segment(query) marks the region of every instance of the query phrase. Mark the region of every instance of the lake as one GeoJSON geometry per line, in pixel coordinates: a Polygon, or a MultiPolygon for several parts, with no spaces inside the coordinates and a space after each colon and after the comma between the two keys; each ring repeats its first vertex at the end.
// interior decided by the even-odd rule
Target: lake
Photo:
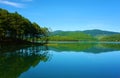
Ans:
{"type": "Polygon", "coordinates": [[[118,43],[57,43],[59,44],[55,43],[53,44],[49,44],[45,46],[31,45],[16,45],[18,46],[10,45],[0,45],[0,78],[120,78],[120,44],[118,43]]]}

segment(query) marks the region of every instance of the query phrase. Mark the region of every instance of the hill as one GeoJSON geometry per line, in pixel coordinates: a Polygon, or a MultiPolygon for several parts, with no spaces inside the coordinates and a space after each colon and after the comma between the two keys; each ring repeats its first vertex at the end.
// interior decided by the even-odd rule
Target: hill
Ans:
{"type": "Polygon", "coordinates": [[[95,40],[95,38],[88,34],[86,34],[80,31],[62,31],[58,30],[60,31],[55,31],[51,33],[51,35],[49,39],[52,41],[91,41],[95,40]]]}
{"type": "Polygon", "coordinates": [[[101,39],[107,36],[110,36],[115,35],[116,37],[116,34],[120,34],[119,32],[106,31],[95,29],[91,30],[79,31],[65,31],[59,30],[51,32],[51,34],[49,38],[49,40],[54,41],[93,41],[101,39]]]}
{"type": "Polygon", "coordinates": [[[107,31],[96,29],[92,29],[94,30],[86,30],[81,32],[88,34],[89,34],[93,36],[108,36],[116,34],[120,34],[120,33],[117,32],[107,31]]]}

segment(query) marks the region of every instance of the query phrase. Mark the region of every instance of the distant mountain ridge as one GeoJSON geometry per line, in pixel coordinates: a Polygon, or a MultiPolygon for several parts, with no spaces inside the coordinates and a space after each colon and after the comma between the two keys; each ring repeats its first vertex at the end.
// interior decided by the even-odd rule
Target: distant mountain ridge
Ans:
{"type": "Polygon", "coordinates": [[[53,30],[52,35],[60,35],[61,36],[66,34],[65,33],[67,33],[74,32],[75,34],[75,32],[80,33],[88,34],[92,36],[108,36],[116,34],[120,34],[120,32],[106,31],[105,30],[93,29],[94,30],[90,30],[78,31],[64,31],[60,30],[54,31],[53,30]],[[60,34],[62,33],[64,32],[64,33],[64,34],[60,34]]]}
{"type": "Polygon", "coordinates": [[[96,29],[92,29],[94,30],[86,30],[81,32],[88,34],[89,34],[93,36],[97,36],[104,35],[108,36],[116,34],[120,34],[119,32],[108,31],[96,29]]]}

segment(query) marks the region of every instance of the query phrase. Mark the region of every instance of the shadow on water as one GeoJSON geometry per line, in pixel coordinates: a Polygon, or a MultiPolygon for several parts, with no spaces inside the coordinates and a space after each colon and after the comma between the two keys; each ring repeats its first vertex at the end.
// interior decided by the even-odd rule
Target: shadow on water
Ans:
{"type": "Polygon", "coordinates": [[[50,58],[50,53],[47,51],[52,50],[56,52],[78,52],[95,53],[102,53],[114,51],[120,51],[120,44],[116,44],[102,43],[68,43],[70,44],[66,43],[61,43],[63,44],[51,44],[47,45],[50,47],[45,46],[33,45],[16,45],[18,46],[12,45],[0,45],[0,78],[17,78],[24,72],[28,71],[31,67],[35,67],[36,66],[41,62],[45,62],[49,60],[50,58]]]}
{"type": "Polygon", "coordinates": [[[57,44],[51,44],[47,45],[50,47],[48,48],[57,52],[64,52],[62,51],[71,52],[69,51],[74,52],[72,51],[76,52],[80,52],[95,53],[101,53],[115,51],[119,51],[120,49],[120,44],[115,44],[117,43],[113,44],[115,43],[74,43],[70,44],[72,43],[68,44],[65,43],[59,44],[55,43],[57,44]]]}
{"type": "Polygon", "coordinates": [[[39,63],[43,61],[44,62],[45,62],[49,59],[49,55],[47,51],[49,51],[46,49],[49,49],[45,46],[37,46],[31,45],[33,46],[27,45],[21,45],[17,46],[11,45],[0,45],[0,78],[18,78],[20,75],[21,74],[26,71],[32,67],[34,67],[39,63]]]}

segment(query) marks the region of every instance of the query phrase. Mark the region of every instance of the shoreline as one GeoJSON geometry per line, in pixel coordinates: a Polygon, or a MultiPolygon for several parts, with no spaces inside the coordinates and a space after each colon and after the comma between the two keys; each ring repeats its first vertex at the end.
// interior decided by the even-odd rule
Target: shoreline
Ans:
{"type": "Polygon", "coordinates": [[[48,41],[48,44],[55,43],[106,43],[113,44],[111,43],[120,44],[120,40],[119,42],[113,41],[48,41]]]}

